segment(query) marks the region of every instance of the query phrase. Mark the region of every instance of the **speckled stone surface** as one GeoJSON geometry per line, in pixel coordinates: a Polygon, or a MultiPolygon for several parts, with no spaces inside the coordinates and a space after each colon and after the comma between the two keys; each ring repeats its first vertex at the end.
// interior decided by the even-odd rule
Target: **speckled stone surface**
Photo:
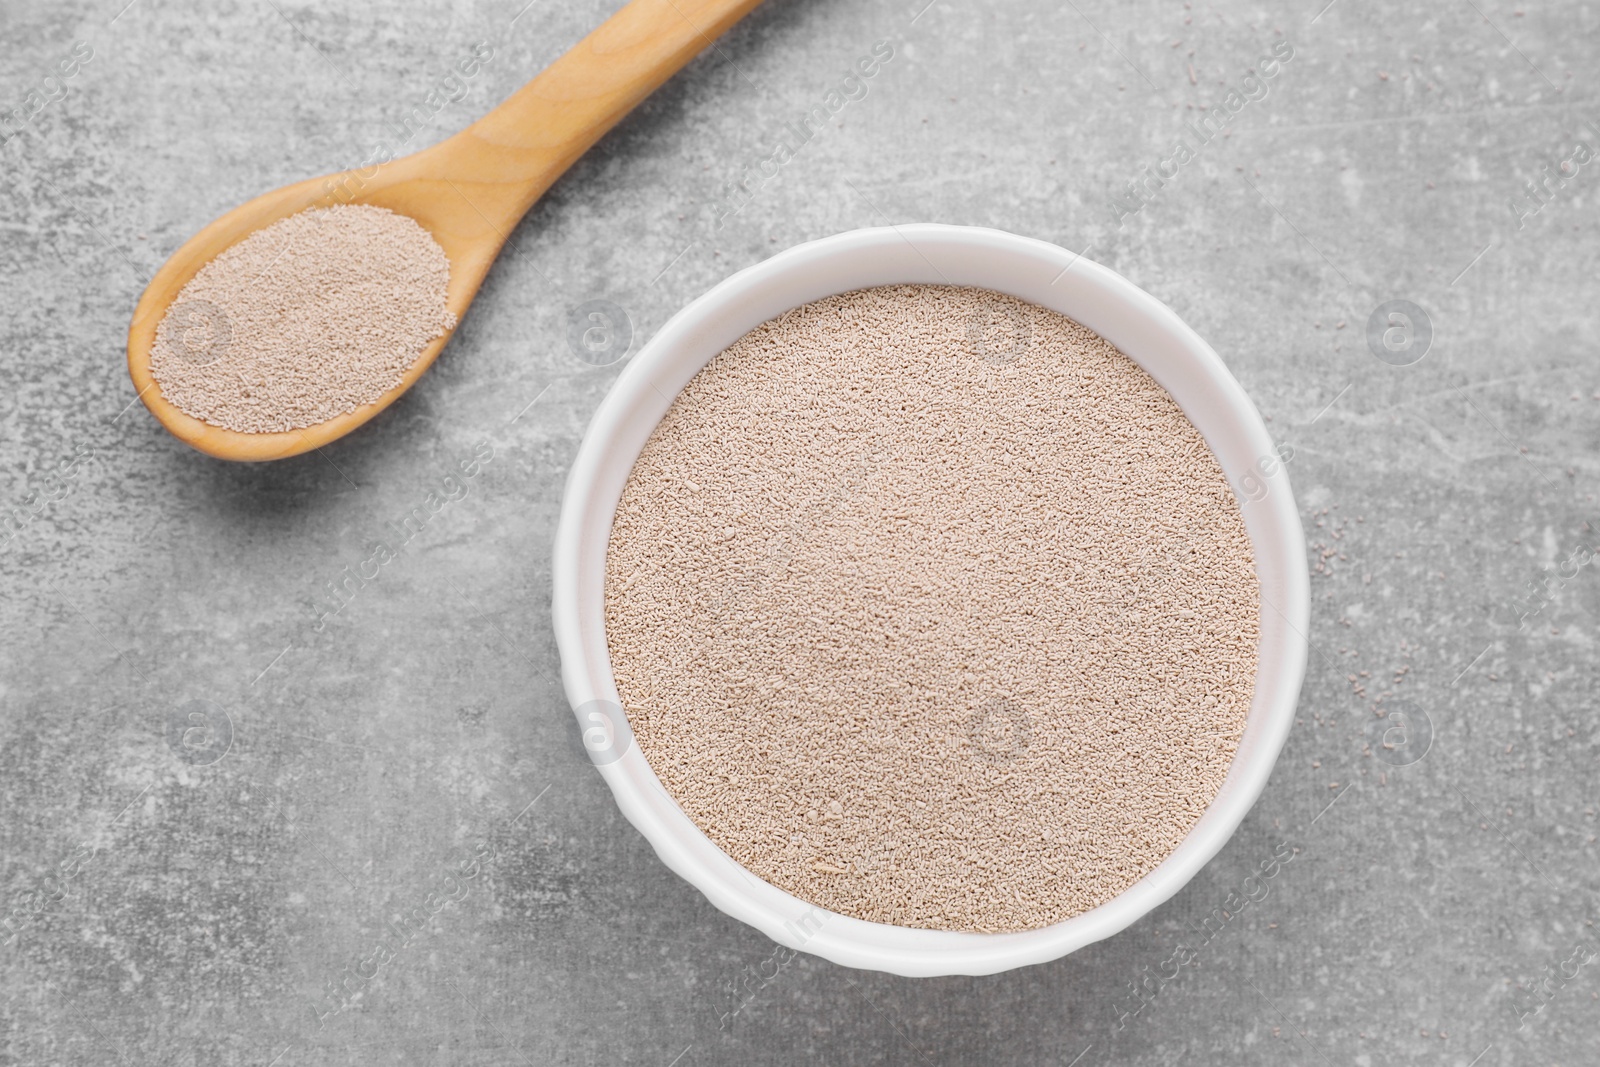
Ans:
{"type": "Polygon", "coordinates": [[[264,466],[230,466],[186,449],[136,405],[122,350],[131,308],[157,265],[204,222],[261,190],[362,162],[401,115],[442,105],[408,147],[430,144],[488,109],[606,16],[611,3],[331,6],[264,0],[198,5],[110,2],[0,6],[0,443],[0,685],[0,1062],[20,1064],[1079,1064],[1584,1064],[1600,1041],[1595,715],[1600,461],[1596,208],[1600,195],[1600,14],[1592,4],[1247,4],[770,2],[672,81],[583,159],[528,216],[439,365],[390,412],[322,453],[264,466]],[[667,871],[612,804],[556,683],[547,555],[563,480],[585,423],[620,368],[573,343],[573,309],[600,299],[625,310],[633,353],[676,309],[730,273],[795,243],[856,227],[917,220],[994,226],[1086,251],[1170,304],[1218,349],[1287,447],[1313,568],[1312,650],[1298,721],[1269,787],[1230,845],[1177,897],[1120,935],[1053,963],[994,977],[909,980],[783,955],[667,871]],[[842,87],[855,97],[774,176],[761,174],[782,127],[842,87]],[[881,40],[895,52],[860,93],[843,78],[881,40]],[[480,42],[493,52],[472,79],[446,80],[480,42]],[[1411,722],[1383,748],[1375,706],[1411,722]],[[1204,108],[1232,103],[1225,132],[1205,135],[1204,108]]]}

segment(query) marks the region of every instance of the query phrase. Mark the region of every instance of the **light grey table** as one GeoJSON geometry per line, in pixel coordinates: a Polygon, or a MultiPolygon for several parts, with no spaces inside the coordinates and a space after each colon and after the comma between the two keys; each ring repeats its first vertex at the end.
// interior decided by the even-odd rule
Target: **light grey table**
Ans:
{"type": "Polygon", "coordinates": [[[7,3],[0,17],[4,197],[0,199],[0,497],[8,508],[0,561],[0,904],[4,917],[0,1062],[22,1064],[1073,1064],[1590,1064],[1600,1039],[1596,952],[1596,647],[1599,399],[1596,220],[1600,14],[1593,5],[1312,1],[1266,5],[772,1],[644,105],[536,206],[439,365],[386,416],[320,455],[249,468],[215,462],[176,443],[134,401],[122,351],[130,309],[157,265],[201,224],[260,190],[361,162],[404,114],[439,109],[409,143],[420,148],[484,112],[610,13],[612,3],[480,2],[323,7],[285,0],[206,4],[7,3]],[[1175,307],[1222,354],[1284,443],[1311,545],[1314,647],[1298,720],[1270,786],[1231,844],[1178,897],[1121,935],[1054,963],[987,979],[903,980],[800,957],[746,995],[729,992],[773,950],[658,863],[584,759],[554,673],[547,553],[565,471],[586,421],[621,365],[591,367],[570,345],[570,309],[594,299],[625,308],[636,348],[679,307],[731,272],[795,243],[851,228],[912,220],[994,226],[1085,250],[1175,307]],[[770,179],[760,173],[783,127],[823,100],[880,40],[894,58],[770,179]],[[1366,334],[1373,311],[1398,299],[1422,309],[1405,352],[1379,359],[1366,334]],[[1217,918],[1251,871],[1283,844],[1300,850],[1247,906],[1217,918]],[[419,507],[428,521],[374,579],[346,580],[419,507]],[[1417,727],[1398,749],[1369,748],[1373,705],[1409,710],[1417,727]],[[493,457],[455,500],[439,496],[445,471],[483,446],[493,457]],[[1208,940],[1190,967],[1162,966],[1197,927],[1208,940]],[[1238,90],[1225,133],[1189,127],[1238,90]],[[481,42],[493,55],[470,81],[445,78],[481,42]],[[1248,80],[1275,45],[1293,56],[1248,80]]]}

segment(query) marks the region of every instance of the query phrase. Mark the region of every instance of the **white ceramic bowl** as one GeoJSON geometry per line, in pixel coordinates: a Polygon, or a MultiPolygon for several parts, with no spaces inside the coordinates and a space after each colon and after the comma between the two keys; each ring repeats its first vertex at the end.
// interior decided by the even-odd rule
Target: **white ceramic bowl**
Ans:
{"type": "Polygon", "coordinates": [[[1168,307],[1108,269],[1050,244],[994,230],[940,225],[910,225],[855,231],[801,245],[732,276],[673,316],[624,370],[592,419],[569,475],[554,548],[553,611],[565,689],[583,728],[586,745],[624,813],[668,866],[703,892],[717,907],[783,944],[846,965],[912,976],[991,973],[1056,958],[1121,930],[1172,896],[1225,844],[1261,792],[1292,723],[1306,658],[1309,594],[1302,529],[1284,469],[1256,409],[1214,351],[1168,307]],[[1221,792],[1175,851],[1141,881],[1092,911],[1042,929],[1004,935],[933,931],[868,922],[816,908],[748,872],[715,846],[670,798],[630,736],[611,672],[603,615],[604,564],[615,506],[643,444],[684,385],[714,356],[757,325],[797,305],[858,288],[898,283],[940,283],[985,287],[1061,312],[1096,331],[1145,368],[1172,395],[1203,434],[1237,493],[1254,550],[1262,598],[1258,671],[1248,724],[1221,792]]]}

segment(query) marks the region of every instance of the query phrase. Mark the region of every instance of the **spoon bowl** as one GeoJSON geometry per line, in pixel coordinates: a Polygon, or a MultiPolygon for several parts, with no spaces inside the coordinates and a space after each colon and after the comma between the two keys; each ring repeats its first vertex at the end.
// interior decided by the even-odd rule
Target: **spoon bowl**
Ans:
{"type": "Polygon", "coordinates": [[[393,387],[373,402],[313,426],[283,432],[245,433],[212,424],[183,412],[163,396],[150,364],[158,327],[188,282],[220,253],[259,230],[308,209],[353,203],[384,208],[413,219],[442,247],[451,268],[445,303],[460,322],[511,232],[534,202],[592,145],[651,92],[759,3],[755,0],[633,0],[489,114],[436,146],[361,170],[349,170],[281,187],[247,202],[217,218],[184,243],[155,274],[138,303],[129,329],[127,365],[140,400],[173,435],[200,451],[225,460],[260,461],[290,457],[326,445],[369,421],[408,390],[432,364],[455,331],[448,331],[428,344],[393,387]]]}

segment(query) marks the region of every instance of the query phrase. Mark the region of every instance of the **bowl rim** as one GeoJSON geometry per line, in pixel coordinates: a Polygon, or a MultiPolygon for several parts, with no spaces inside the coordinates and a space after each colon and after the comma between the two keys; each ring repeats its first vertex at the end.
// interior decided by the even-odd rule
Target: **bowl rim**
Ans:
{"type": "MultiPolygon", "coordinates": [[[[1217,450],[1224,443],[1230,454],[1273,455],[1273,444],[1260,415],[1216,352],[1170,308],[1116,272],[1057,245],[995,229],[927,223],[857,229],[797,245],[731,275],[680,310],[639,350],[597,407],[568,473],[552,552],[552,618],[562,668],[563,685],[587,745],[623,814],[643,835],[670,869],[699,889],[718,908],[791,949],[807,951],[843,965],[909,975],[986,974],[1055,959],[1118,932],[1168,900],[1226,845],[1266,785],[1293,722],[1307,657],[1310,576],[1305,568],[1304,535],[1284,465],[1256,471],[1261,499],[1244,500],[1237,470],[1217,450]],[[916,257],[943,280],[937,261],[960,273],[966,258],[988,258],[1033,279],[1028,285],[953,282],[1001,291],[1037,285],[1044,272],[1059,271],[1046,287],[1052,294],[1062,279],[1073,276],[1058,302],[1127,317],[1124,331],[1172,345],[1183,373],[1195,373],[1204,404],[1194,409],[1172,393],[1198,428],[1197,413],[1226,424],[1231,437],[1223,443],[1201,431],[1227,474],[1245,515],[1259,576],[1264,556],[1273,560],[1275,603],[1262,577],[1261,639],[1254,693],[1244,735],[1220,792],[1174,850],[1138,882],[1092,910],[1034,931],[995,934],[924,930],[851,918],[808,903],[760,879],[715,846],[671,799],[636,745],[632,745],[617,694],[603,628],[603,569],[617,498],[646,438],[661,416],[641,416],[640,411],[668,408],[687,379],[737,337],[776,312],[750,312],[799,280],[838,277],[879,269],[864,262],[874,255],[905,258],[907,275],[927,275],[916,257]],[[677,362],[694,369],[664,389],[659,379],[677,362]],[[634,440],[618,481],[617,440],[634,440]],[[727,341],[714,340],[734,323],[749,322],[727,341]],[[617,494],[601,490],[602,479],[616,482],[617,494]],[[1263,670],[1272,633],[1272,670],[1263,670]]],[[[921,276],[889,277],[865,284],[945,284],[921,276]]],[[[1033,295],[1011,292],[1019,298],[1053,307],[1033,295]]],[[[1139,353],[1121,349],[1143,367],[1139,353]]],[[[844,283],[834,292],[864,288],[844,283]]],[[[1171,392],[1172,386],[1146,367],[1171,392]]]]}

